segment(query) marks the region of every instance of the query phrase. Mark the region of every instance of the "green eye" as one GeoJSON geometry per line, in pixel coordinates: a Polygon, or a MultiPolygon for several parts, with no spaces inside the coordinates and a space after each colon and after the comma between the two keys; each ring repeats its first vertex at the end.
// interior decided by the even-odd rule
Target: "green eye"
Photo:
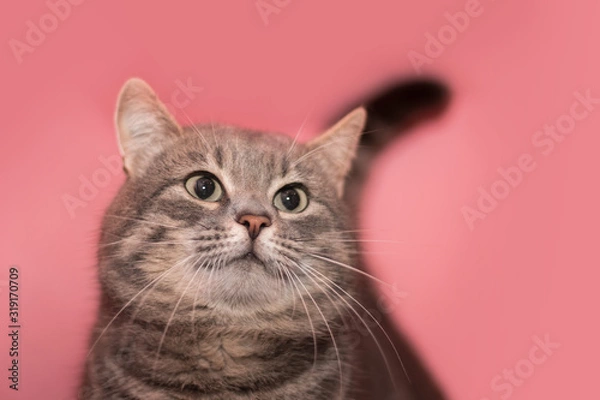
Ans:
{"type": "Polygon", "coordinates": [[[273,203],[276,208],[284,212],[293,213],[299,213],[305,210],[308,205],[308,197],[306,193],[302,188],[293,186],[285,186],[277,192],[274,198],[273,203]]]}
{"type": "Polygon", "coordinates": [[[223,197],[223,190],[221,185],[217,179],[212,174],[206,173],[202,173],[186,179],[185,186],[188,192],[193,196],[201,200],[209,202],[217,202],[223,197]]]}

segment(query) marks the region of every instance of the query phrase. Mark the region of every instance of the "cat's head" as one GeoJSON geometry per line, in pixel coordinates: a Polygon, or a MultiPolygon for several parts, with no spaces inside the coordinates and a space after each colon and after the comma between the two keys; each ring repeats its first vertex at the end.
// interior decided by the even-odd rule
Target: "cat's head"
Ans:
{"type": "Polygon", "coordinates": [[[171,305],[175,302],[233,312],[280,309],[298,301],[299,293],[350,290],[353,274],[344,264],[352,264],[355,250],[346,209],[342,199],[345,179],[350,169],[366,117],[364,109],[356,109],[324,133],[307,143],[297,143],[289,137],[246,130],[234,127],[209,125],[190,127],[180,127],[148,85],[139,79],[132,79],[126,83],[120,95],[116,117],[119,142],[127,179],[104,218],[99,255],[101,278],[104,290],[126,302],[135,295],[171,305]]]}

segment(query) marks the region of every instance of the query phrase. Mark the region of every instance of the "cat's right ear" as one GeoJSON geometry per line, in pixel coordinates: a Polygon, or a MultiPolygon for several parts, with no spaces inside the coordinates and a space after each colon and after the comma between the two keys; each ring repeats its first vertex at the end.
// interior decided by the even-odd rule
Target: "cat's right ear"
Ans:
{"type": "Polygon", "coordinates": [[[132,78],[126,82],[121,90],[118,101],[116,113],[116,120],[119,148],[122,156],[125,172],[131,176],[139,175],[147,167],[149,162],[163,147],[169,141],[181,134],[181,129],[173,117],[148,84],[139,78],[132,78]]]}

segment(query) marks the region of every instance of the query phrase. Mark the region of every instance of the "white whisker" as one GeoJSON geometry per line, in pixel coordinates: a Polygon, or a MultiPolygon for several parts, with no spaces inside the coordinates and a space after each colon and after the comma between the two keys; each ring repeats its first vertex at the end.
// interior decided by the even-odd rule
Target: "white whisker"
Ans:
{"type": "Polygon", "coordinates": [[[156,283],[163,278],[177,267],[182,264],[182,262],[190,258],[191,256],[175,264],[168,269],[163,272],[149,283],[145,286],[124,305],[112,318],[99,335],[92,345],[88,352],[87,357],[89,357],[95,347],[106,332],[112,324],[125,309],[131,305],[136,298],[151,286],[156,283]]]}
{"type": "Polygon", "coordinates": [[[312,295],[298,276],[293,270],[288,270],[292,275],[296,277],[296,279],[304,289],[316,308],[323,320],[331,338],[333,346],[335,351],[338,364],[340,384],[340,398],[342,398],[343,388],[343,372],[339,350],[338,346],[336,341],[332,330],[325,316],[312,295]]]}
{"type": "Polygon", "coordinates": [[[182,109],[180,109],[188,121],[189,125],[188,125],[200,138],[204,143],[204,144],[208,149],[209,145],[204,136],[199,130],[193,122],[187,113],[182,109]]]}
{"type": "MultiPolygon", "coordinates": [[[[290,280],[294,286],[302,303],[306,313],[306,315],[310,325],[313,338],[314,351],[313,360],[313,364],[312,369],[315,368],[318,356],[318,350],[316,334],[313,321],[303,296],[295,282],[293,276],[291,276],[290,271],[286,269],[285,272],[290,280]]],[[[294,297],[294,311],[295,309],[295,295],[294,297]]]]}
{"type": "Polygon", "coordinates": [[[302,132],[307,121],[309,117],[312,113],[314,108],[314,105],[307,113],[305,117],[293,139],[292,143],[287,152],[285,157],[288,158],[292,152],[298,140],[300,135],[302,132]]]}
{"type": "Polygon", "coordinates": [[[154,221],[144,220],[146,219],[128,217],[119,215],[107,214],[106,213],[105,217],[119,219],[138,222],[152,225],[162,227],[176,229],[180,229],[180,227],[165,224],[154,221]]]}
{"type": "MultiPolygon", "coordinates": [[[[174,307],[174,308],[169,318],[165,327],[159,343],[154,362],[153,367],[153,371],[157,370],[156,369],[156,365],[158,361],[163,344],[169,327],[179,306],[191,284],[195,279],[201,269],[197,267],[195,272],[185,288],[182,293],[174,307]]],[[[185,275],[181,278],[185,280],[185,275]]],[[[192,266],[193,268],[195,263],[193,263],[192,266]]]]}
{"type": "MultiPolygon", "coordinates": [[[[325,275],[313,268],[306,265],[303,266],[308,268],[305,271],[311,270],[311,272],[319,275],[324,279],[328,281],[340,290],[362,309],[366,312],[369,317],[375,322],[391,346],[398,360],[409,383],[411,383],[411,381],[404,364],[393,342],[385,330],[371,312],[364,307],[361,303],[345,290],[325,275]]],[[[384,360],[392,381],[395,386],[395,381],[393,376],[386,356],[380,344],[369,327],[355,310],[352,306],[351,308],[363,323],[373,338],[384,360]]],[[[341,296],[339,297],[346,302],[341,296]]]]}
{"type": "Polygon", "coordinates": [[[310,253],[306,252],[305,254],[324,261],[337,265],[355,272],[367,277],[389,288],[393,289],[393,285],[390,284],[366,272],[359,269],[333,259],[314,253],[310,253]]]}

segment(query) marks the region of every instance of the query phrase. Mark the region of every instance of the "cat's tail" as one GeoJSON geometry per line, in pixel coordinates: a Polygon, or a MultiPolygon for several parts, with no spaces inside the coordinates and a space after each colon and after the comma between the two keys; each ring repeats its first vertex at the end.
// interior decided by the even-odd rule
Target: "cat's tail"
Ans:
{"type": "Polygon", "coordinates": [[[432,79],[420,79],[393,84],[386,87],[386,89],[376,93],[363,103],[368,111],[368,118],[365,133],[362,137],[361,146],[374,151],[378,151],[396,137],[398,133],[406,131],[414,125],[427,119],[435,117],[443,112],[449,103],[450,97],[450,90],[439,81],[432,79]]]}
{"type": "MultiPolygon", "coordinates": [[[[368,176],[368,172],[373,160],[386,146],[416,125],[438,116],[446,109],[450,101],[450,91],[444,84],[433,79],[416,79],[388,85],[384,90],[379,91],[364,101],[351,104],[347,111],[353,110],[354,106],[364,105],[368,113],[366,126],[360,142],[358,153],[346,183],[345,196],[347,203],[357,211],[362,187],[368,176]]],[[[372,377],[385,377],[390,367],[382,364],[376,343],[383,344],[385,354],[392,354],[397,350],[404,364],[391,366],[392,372],[398,382],[396,388],[384,379],[372,380],[366,392],[371,394],[366,398],[417,400],[443,400],[447,398],[433,376],[418,355],[416,350],[402,332],[397,330],[390,316],[383,313],[379,324],[386,333],[387,337],[377,330],[375,341],[366,345],[362,361],[366,371],[370,371],[372,377]],[[394,344],[393,348],[387,345],[389,338],[394,344]],[[395,391],[398,387],[404,387],[402,393],[395,391]],[[405,378],[410,376],[410,382],[405,378]]],[[[378,309],[376,290],[365,278],[363,286],[366,292],[362,300],[366,309],[378,309]]]]}
{"type": "Polygon", "coordinates": [[[367,109],[368,115],[366,126],[360,142],[358,153],[346,185],[346,198],[352,206],[356,206],[359,198],[360,189],[368,176],[368,172],[374,158],[391,142],[418,124],[427,120],[435,118],[444,112],[450,101],[451,96],[448,87],[441,82],[433,78],[419,78],[398,82],[387,85],[362,101],[350,105],[345,111],[349,111],[362,104],[367,109]]]}

